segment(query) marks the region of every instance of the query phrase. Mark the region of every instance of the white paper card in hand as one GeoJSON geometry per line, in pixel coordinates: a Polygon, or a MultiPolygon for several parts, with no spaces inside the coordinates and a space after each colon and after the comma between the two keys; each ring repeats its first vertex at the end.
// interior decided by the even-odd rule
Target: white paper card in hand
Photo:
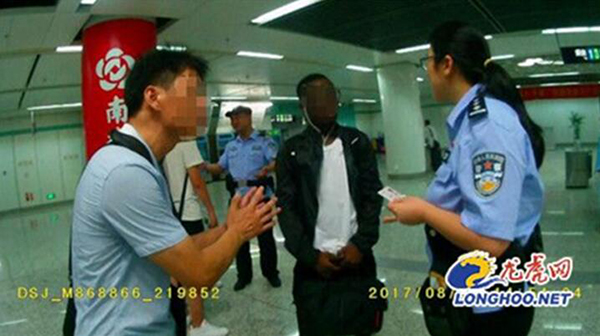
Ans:
{"type": "Polygon", "coordinates": [[[407,196],[400,193],[392,188],[388,186],[386,186],[378,192],[378,194],[390,202],[396,199],[401,199],[407,196]]]}

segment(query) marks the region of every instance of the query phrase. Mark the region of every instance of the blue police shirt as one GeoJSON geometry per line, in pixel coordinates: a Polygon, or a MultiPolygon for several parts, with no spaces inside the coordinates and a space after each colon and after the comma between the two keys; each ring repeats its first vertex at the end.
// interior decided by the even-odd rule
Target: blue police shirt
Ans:
{"type": "MultiPolygon", "coordinates": [[[[239,135],[232,141],[228,143],[218,163],[223,169],[228,171],[236,181],[257,180],[256,176],[262,168],[274,161],[277,154],[277,144],[270,138],[260,136],[257,131],[254,131],[249,138],[244,140],[239,135]]],[[[241,187],[236,190],[243,195],[250,189],[247,187],[241,187]]],[[[266,197],[272,196],[272,191],[269,187],[265,192],[266,197]]]]}
{"type": "MultiPolygon", "coordinates": [[[[447,127],[450,140],[450,153],[445,162],[437,171],[434,179],[428,188],[427,199],[431,203],[460,215],[462,224],[479,235],[510,241],[517,239],[523,244],[527,242],[542,214],[544,189],[536,164],[532,147],[528,136],[519,121],[516,111],[502,101],[489,97],[477,97],[482,85],[474,85],[462,98],[452,111],[447,120],[447,127]]],[[[497,310],[497,307],[486,309],[474,309],[475,313],[497,310]]]]}
{"type": "MultiPolygon", "coordinates": [[[[92,290],[95,295],[91,299],[86,293],[82,299],[75,299],[77,314],[75,335],[107,336],[112,335],[174,335],[175,325],[169,310],[169,300],[166,291],[170,284],[170,277],[164,270],[149,260],[148,256],[175,245],[187,237],[186,232],[173,214],[167,184],[149,147],[144,143],[152,156],[153,164],[135,152],[120,146],[105,146],[92,157],[83,174],[77,189],[73,212],[72,243],[73,286],[92,290]],[[97,298],[102,289],[106,291],[106,298],[97,298]],[[118,295],[109,296],[111,288],[116,288],[118,295]],[[149,298],[153,302],[143,302],[142,298],[149,298]],[[123,291],[128,291],[128,297],[124,297],[123,291]],[[161,298],[156,297],[161,292],[161,298]]],[[[143,140],[131,125],[127,124],[120,131],[143,140]]]]}

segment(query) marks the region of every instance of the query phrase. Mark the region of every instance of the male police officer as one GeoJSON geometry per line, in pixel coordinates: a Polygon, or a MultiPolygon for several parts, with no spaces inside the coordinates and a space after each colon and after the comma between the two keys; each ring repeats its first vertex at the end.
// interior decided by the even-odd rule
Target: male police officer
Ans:
{"type": "MultiPolygon", "coordinates": [[[[250,108],[243,106],[239,106],[225,114],[230,118],[232,126],[237,135],[236,139],[228,143],[218,163],[206,165],[206,169],[213,174],[220,174],[228,170],[228,189],[232,195],[237,191],[243,195],[251,186],[265,186],[265,196],[270,198],[273,193],[274,185],[272,177],[267,176],[275,169],[275,160],[277,153],[277,147],[273,140],[259,135],[252,127],[252,112],[250,108]]],[[[273,287],[281,287],[281,282],[277,268],[277,252],[272,230],[264,232],[258,238],[261,255],[260,261],[262,273],[273,287]]],[[[243,290],[252,280],[252,262],[250,254],[250,246],[248,242],[241,247],[236,258],[236,264],[238,272],[238,280],[234,287],[235,291],[243,290]]]]}

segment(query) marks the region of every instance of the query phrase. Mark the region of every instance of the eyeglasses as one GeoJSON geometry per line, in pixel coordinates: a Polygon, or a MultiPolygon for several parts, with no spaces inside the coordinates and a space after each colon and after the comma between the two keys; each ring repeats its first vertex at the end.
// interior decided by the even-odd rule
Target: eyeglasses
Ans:
{"type": "Polygon", "coordinates": [[[427,64],[429,59],[433,59],[435,57],[433,56],[427,56],[422,58],[421,58],[419,62],[420,63],[420,67],[424,69],[425,70],[427,70],[427,64]]]}

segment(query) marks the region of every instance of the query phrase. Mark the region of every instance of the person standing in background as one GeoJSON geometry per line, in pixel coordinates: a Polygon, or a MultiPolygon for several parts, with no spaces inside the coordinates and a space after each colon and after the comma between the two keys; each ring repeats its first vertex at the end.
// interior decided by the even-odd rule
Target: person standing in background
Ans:
{"type": "MultiPolygon", "coordinates": [[[[243,195],[253,186],[263,186],[265,190],[265,197],[269,198],[273,195],[274,183],[273,178],[268,175],[274,171],[277,152],[277,146],[273,140],[259,135],[252,125],[252,110],[244,106],[239,106],[226,113],[226,117],[230,118],[232,127],[238,136],[227,145],[217,164],[210,164],[203,166],[211,173],[216,175],[228,171],[227,188],[232,197],[237,192],[243,195]]],[[[260,263],[263,276],[268,280],[272,287],[277,288],[281,286],[281,282],[277,268],[277,251],[272,231],[266,231],[258,237],[260,252],[260,263]]],[[[249,242],[241,247],[236,258],[236,265],[238,273],[238,280],[234,286],[235,291],[241,290],[251,283],[253,275],[249,242]]]]}
{"type": "Polygon", "coordinates": [[[442,159],[441,154],[441,147],[436,133],[429,120],[425,120],[425,126],[424,130],[425,136],[425,144],[430,153],[431,167],[434,172],[438,169],[441,164],[442,159]]]}
{"type": "MultiPolygon", "coordinates": [[[[191,236],[204,232],[204,225],[207,224],[209,229],[215,229],[218,225],[218,219],[204,180],[201,175],[200,166],[204,161],[194,139],[178,143],[171,152],[167,154],[163,164],[163,168],[168,182],[174,209],[180,213],[181,222],[187,233],[191,236]],[[199,203],[198,198],[202,201],[206,212],[199,203]],[[183,201],[183,209],[181,206],[183,201]]],[[[190,336],[222,336],[227,335],[228,329],[212,325],[205,319],[203,301],[199,295],[196,299],[188,299],[188,303],[191,320],[191,327],[190,336]]]]}

